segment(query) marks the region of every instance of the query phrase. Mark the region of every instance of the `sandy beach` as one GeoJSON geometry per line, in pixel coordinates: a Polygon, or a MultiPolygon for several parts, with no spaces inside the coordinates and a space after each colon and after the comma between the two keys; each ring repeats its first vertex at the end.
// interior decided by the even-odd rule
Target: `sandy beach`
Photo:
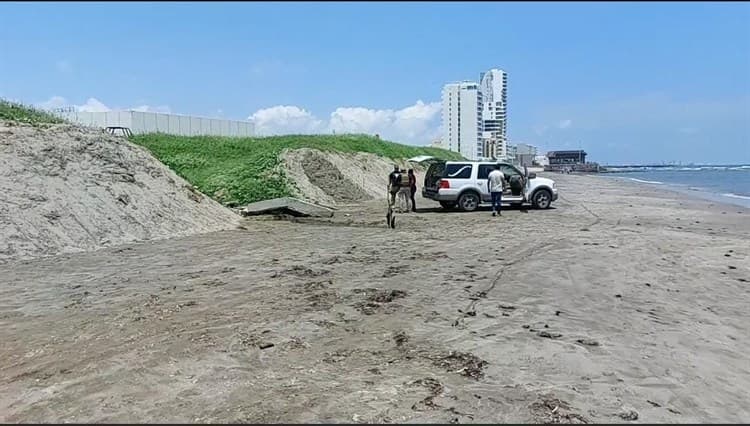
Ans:
{"type": "Polygon", "coordinates": [[[584,422],[750,422],[750,243],[750,210],[693,199],[647,186],[593,176],[549,175],[558,182],[561,198],[548,211],[510,209],[497,219],[486,210],[471,213],[443,212],[436,203],[418,199],[419,214],[399,214],[396,230],[386,229],[384,199],[340,208],[333,219],[276,220],[266,217],[244,220],[241,229],[111,247],[94,251],[0,264],[0,422],[584,422]]]}

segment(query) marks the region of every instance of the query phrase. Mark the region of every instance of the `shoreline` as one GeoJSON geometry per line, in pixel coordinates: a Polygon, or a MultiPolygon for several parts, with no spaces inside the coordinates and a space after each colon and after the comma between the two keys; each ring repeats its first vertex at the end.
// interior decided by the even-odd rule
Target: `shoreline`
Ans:
{"type": "Polygon", "coordinates": [[[588,176],[616,180],[623,183],[631,183],[646,186],[652,189],[666,191],[672,194],[686,195],[696,200],[708,201],[730,207],[740,207],[750,212],[750,197],[729,193],[716,194],[707,190],[696,188],[683,184],[679,184],[657,181],[649,181],[625,176],[621,176],[621,172],[614,174],[581,174],[581,176],[588,176]]]}

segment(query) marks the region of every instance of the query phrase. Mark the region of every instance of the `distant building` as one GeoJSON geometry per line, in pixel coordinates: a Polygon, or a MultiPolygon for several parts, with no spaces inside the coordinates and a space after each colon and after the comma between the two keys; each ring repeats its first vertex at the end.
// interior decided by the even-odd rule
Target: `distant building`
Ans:
{"type": "Polygon", "coordinates": [[[531,155],[536,156],[537,154],[537,149],[535,146],[526,144],[524,143],[520,143],[516,144],[517,155],[531,155]]]}
{"type": "Polygon", "coordinates": [[[440,139],[435,139],[437,140],[433,140],[429,145],[430,147],[444,149],[445,147],[440,139]]]}
{"type": "Polygon", "coordinates": [[[483,149],[484,157],[488,159],[495,159],[499,158],[498,153],[498,147],[502,143],[495,138],[490,132],[483,131],[481,140],[483,145],[483,149]]]}
{"type": "Polygon", "coordinates": [[[545,155],[537,155],[534,159],[534,163],[536,163],[536,165],[543,166],[548,166],[549,164],[549,160],[547,156],[545,155]]]}
{"type": "Polygon", "coordinates": [[[548,156],[550,166],[563,165],[583,164],[586,163],[586,152],[582,150],[569,150],[567,151],[552,151],[547,153],[547,158],[548,156]]]}
{"type": "Polygon", "coordinates": [[[469,160],[475,160],[484,157],[484,145],[482,141],[482,94],[477,83],[468,81],[458,83],[451,83],[444,86],[442,94],[442,123],[443,131],[442,144],[448,149],[459,153],[469,160]]]}
{"type": "Polygon", "coordinates": [[[516,162],[519,166],[529,166],[533,165],[534,159],[537,154],[537,148],[534,146],[522,143],[518,143],[516,146],[516,150],[515,154],[516,162]]]}
{"type": "Polygon", "coordinates": [[[482,115],[483,135],[485,151],[485,157],[498,158],[506,158],[507,152],[507,73],[500,69],[490,69],[489,71],[480,73],[480,90],[482,94],[482,115]]]}
{"type": "Polygon", "coordinates": [[[512,164],[516,164],[517,158],[517,146],[515,145],[508,144],[507,147],[506,156],[504,157],[506,161],[512,163],[512,164]]]}

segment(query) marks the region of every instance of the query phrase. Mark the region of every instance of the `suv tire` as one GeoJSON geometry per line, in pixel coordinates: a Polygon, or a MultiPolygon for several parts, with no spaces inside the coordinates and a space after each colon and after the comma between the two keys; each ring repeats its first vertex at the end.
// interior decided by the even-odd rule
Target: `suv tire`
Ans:
{"type": "Polygon", "coordinates": [[[551,204],[552,196],[550,192],[546,189],[538,189],[534,194],[532,199],[532,203],[535,209],[545,209],[549,208],[551,204]]]}
{"type": "Polygon", "coordinates": [[[479,206],[480,202],[480,198],[478,194],[474,191],[470,191],[464,193],[459,197],[458,202],[459,207],[464,211],[469,212],[476,210],[479,206]]]}

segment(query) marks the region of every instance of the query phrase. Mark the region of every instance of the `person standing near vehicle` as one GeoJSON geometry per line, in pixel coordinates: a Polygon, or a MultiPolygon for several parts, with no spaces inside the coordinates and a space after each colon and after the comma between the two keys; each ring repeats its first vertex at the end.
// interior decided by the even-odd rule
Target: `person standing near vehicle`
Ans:
{"type": "Polygon", "coordinates": [[[416,192],[417,190],[416,177],[413,169],[409,169],[408,172],[409,181],[410,195],[411,203],[413,212],[416,212],[415,197],[416,192]]]}
{"type": "Polygon", "coordinates": [[[405,208],[404,212],[408,212],[410,209],[410,183],[411,179],[406,170],[401,170],[401,184],[398,196],[402,201],[405,208]]]}
{"type": "Polygon", "coordinates": [[[496,164],[493,169],[489,174],[487,179],[488,191],[490,192],[492,200],[492,216],[501,215],[501,210],[502,194],[505,187],[505,176],[500,170],[500,166],[496,164]]]}
{"type": "Polygon", "coordinates": [[[396,196],[400,190],[402,177],[401,178],[401,173],[398,165],[394,165],[394,169],[389,175],[388,191],[390,195],[390,205],[395,207],[396,200],[396,196]]]}

